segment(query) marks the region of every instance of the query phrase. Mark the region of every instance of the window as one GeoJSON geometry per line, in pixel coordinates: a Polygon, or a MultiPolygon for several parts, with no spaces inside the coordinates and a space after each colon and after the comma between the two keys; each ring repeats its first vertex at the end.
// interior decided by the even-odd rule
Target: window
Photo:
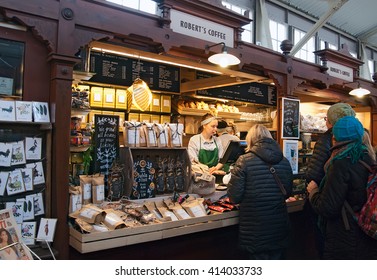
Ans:
{"type": "MultiPolygon", "coordinates": [[[[231,4],[225,1],[222,1],[222,5],[226,7],[227,9],[231,10],[236,13],[243,15],[247,15],[248,14],[250,19],[252,19],[252,14],[249,10],[233,4],[231,4]]],[[[252,34],[253,34],[252,24],[250,23],[241,27],[244,29],[244,30],[241,35],[241,40],[247,42],[251,43],[253,42],[253,38],[252,34]]]]}
{"type": "MultiPolygon", "coordinates": [[[[314,36],[307,41],[307,42],[295,55],[295,57],[311,62],[315,63],[315,56],[313,52],[315,51],[315,41],[314,36]]],[[[293,36],[294,40],[294,45],[295,45],[304,37],[306,33],[295,28],[294,31],[293,36]]]]}
{"type": "Polygon", "coordinates": [[[121,5],[126,7],[135,9],[152,14],[156,14],[157,6],[156,2],[155,2],[151,0],[106,0],[106,1],[121,5]]]}
{"type": "MultiPolygon", "coordinates": [[[[327,42],[328,48],[328,49],[337,50],[338,50],[338,47],[335,45],[327,42]]],[[[320,50],[322,50],[326,48],[325,46],[326,42],[324,40],[320,40],[320,50]]]]}
{"type": "Polygon", "coordinates": [[[283,40],[287,39],[287,29],[285,25],[272,20],[269,21],[269,26],[271,35],[273,50],[278,52],[282,51],[280,49],[280,45],[283,40]]]}
{"type": "Polygon", "coordinates": [[[372,78],[375,71],[374,70],[374,61],[370,59],[368,59],[368,65],[371,76],[370,79],[373,80],[373,78],[372,78]]]}

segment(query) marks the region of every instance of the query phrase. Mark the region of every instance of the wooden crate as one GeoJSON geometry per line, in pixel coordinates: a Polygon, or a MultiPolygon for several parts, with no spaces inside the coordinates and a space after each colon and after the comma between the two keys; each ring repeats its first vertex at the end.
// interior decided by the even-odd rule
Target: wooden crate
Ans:
{"type": "Polygon", "coordinates": [[[125,246],[162,239],[194,233],[238,224],[239,211],[230,211],[232,212],[216,213],[206,216],[176,221],[166,222],[158,224],[146,225],[133,228],[125,228],[107,232],[100,232],[85,234],[83,234],[72,228],[70,228],[70,237],[69,242],[71,246],[81,253],[86,253],[125,246]]]}

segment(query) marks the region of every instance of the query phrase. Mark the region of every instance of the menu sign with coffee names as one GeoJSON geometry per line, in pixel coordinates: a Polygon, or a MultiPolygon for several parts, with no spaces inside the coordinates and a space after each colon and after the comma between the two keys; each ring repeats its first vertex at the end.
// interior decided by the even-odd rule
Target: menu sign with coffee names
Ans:
{"type": "Polygon", "coordinates": [[[207,96],[218,98],[221,98],[238,101],[267,105],[276,106],[277,102],[277,96],[276,87],[259,83],[246,83],[248,84],[243,84],[224,87],[196,91],[198,95],[207,96]]]}
{"type": "Polygon", "coordinates": [[[176,93],[180,93],[180,68],[174,66],[149,62],[111,54],[103,53],[91,52],[90,63],[90,71],[96,73],[89,81],[94,82],[127,86],[131,86],[133,82],[136,78],[140,78],[146,82],[151,90],[155,90],[160,91],[176,93]]]}

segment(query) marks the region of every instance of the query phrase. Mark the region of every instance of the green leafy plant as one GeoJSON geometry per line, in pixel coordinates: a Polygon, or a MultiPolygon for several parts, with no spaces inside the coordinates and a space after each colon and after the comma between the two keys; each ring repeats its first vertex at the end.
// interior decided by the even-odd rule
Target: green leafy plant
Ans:
{"type": "Polygon", "coordinates": [[[93,158],[92,157],[93,144],[92,146],[91,144],[85,152],[83,152],[83,156],[84,174],[87,175],[88,175],[89,171],[89,168],[93,158]]]}

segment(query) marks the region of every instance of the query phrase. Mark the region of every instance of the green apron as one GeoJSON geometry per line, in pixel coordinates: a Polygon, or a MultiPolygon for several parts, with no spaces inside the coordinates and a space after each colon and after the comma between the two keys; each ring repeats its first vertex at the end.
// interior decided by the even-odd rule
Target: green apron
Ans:
{"type": "Polygon", "coordinates": [[[216,141],[214,140],[216,147],[215,149],[211,151],[209,150],[201,149],[201,144],[202,140],[200,137],[200,146],[199,150],[198,157],[199,162],[208,166],[209,168],[217,165],[219,160],[218,155],[218,147],[216,141]]]}

